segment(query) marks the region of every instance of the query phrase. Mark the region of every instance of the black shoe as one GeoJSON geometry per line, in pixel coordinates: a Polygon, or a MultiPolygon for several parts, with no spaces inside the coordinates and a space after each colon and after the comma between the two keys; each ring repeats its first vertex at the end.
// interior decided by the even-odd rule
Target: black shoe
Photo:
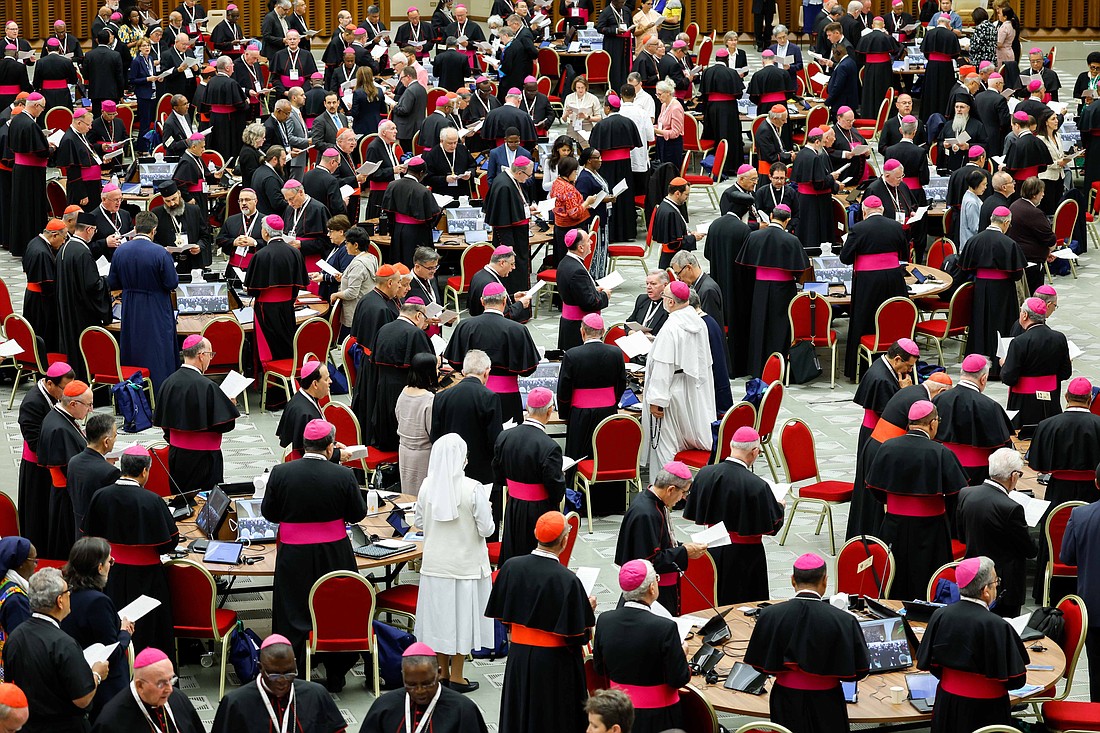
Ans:
{"type": "Polygon", "coordinates": [[[440,685],[447,688],[450,688],[451,686],[450,680],[445,678],[441,678],[439,681],[440,685]]]}
{"type": "Polygon", "coordinates": [[[338,694],[344,689],[346,682],[346,676],[341,676],[341,677],[330,680],[326,678],[324,685],[325,689],[331,693],[338,694]]]}
{"type": "Polygon", "coordinates": [[[469,693],[479,689],[479,683],[476,681],[468,681],[465,683],[457,683],[453,681],[449,681],[449,687],[454,691],[463,694],[469,693]]]}

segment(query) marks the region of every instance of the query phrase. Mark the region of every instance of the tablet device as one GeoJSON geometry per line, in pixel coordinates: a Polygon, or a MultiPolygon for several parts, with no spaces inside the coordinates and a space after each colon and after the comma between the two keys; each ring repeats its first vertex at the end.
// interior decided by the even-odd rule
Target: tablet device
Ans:
{"type": "Polygon", "coordinates": [[[841,684],[846,703],[853,704],[858,703],[858,686],[856,681],[842,681],[841,684]]]}
{"type": "Polygon", "coordinates": [[[924,274],[920,272],[918,268],[914,267],[910,273],[916,280],[917,284],[922,284],[926,282],[927,278],[924,274]]]}
{"type": "Polygon", "coordinates": [[[411,527],[405,520],[405,512],[399,508],[395,508],[390,511],[386,521],[395,531],[394,537],[402,537],[410,531],[411,527]]]}
{"type": "Polygon", "coordinates": [[[874,674],[907,669],[912,663],[912,651],[906,637],[901,619],[896,617],[859,622],[868,649],[870,662],[870,672],[874,674]]]}
{"type": "Polygon", "coordinates": [[[925,701],[930,704],[935,698],[938,687],[939,681],[935,676],[930,673],[913,673],[905,675],[906,683],[909,693],[910,700],[918,701],[916,700],[925,701]]]}
{"type": "Polygon", "coordinates": [[[724,684],[725,688],[756,695],[764,694],[767,674],[759,672],[752,667],[741,662],[736,662],[730,672],[724,684]]]}
{"type": "Polygon", "coordinates": [[[812,292],[822,296],[829,296],[829,283],[825,282],[815,282],[807,282],[803,284],[803,288],[804,292],[812,292]]]}
{"type": "Polygon", "coordinates": [[[219,487],[215,487],[210,493],[196,520],[197,527],[207,539],[214,539],[226,517],[230,503],[228,495],[219,487]]]}
{"type": "Polygon", "coordinates": [[[235,542],[211,541],[204,555],[204,562],[208,563],[219,564],[234,565],[239,564],[243,548],[242,544],[235,542]]]}

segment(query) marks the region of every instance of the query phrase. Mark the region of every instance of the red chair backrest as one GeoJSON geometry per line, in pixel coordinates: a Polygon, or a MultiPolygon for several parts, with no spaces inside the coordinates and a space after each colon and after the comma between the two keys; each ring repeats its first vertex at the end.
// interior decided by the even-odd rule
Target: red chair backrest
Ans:
{"type": "Polygon", "coordinates": [[[880,105],[876,119],[876,131],[881,131],[890,115],[894,100],[893,89],[890,88],[886,97],[880,105]]]}
{"type": "Polygon", "coordinates": [[[790,320],[792,329],[792,343],[804,340],[810,340],[815,336],[820,339],[829,337],[832,313],[830,304],[816,293],[804,291],[792,299],[789,309],[790,320]]]}
{"type": "Polygon", "coordinates": [[[3,320],[3,328],[4,334],[7,339],[15,341],[24,350],[14,358],[20,364],[36,370],[40,370],[41,362],[37,347],[37,341],[33,328],[27,320],[20,315],[12,313],[3,320]]]}
{"type": "Polygon", "coordinates": [[[196,635],[210,635],[214,629],[213,609],[215,602],[215,588],[201,568],[188,561],[174,561],[166,564],[170,594],[172,620],[177,636],[196,635]]]}
{"type": "Polygon", "coordinates": [[[0,319],[6,318],[6,317],[14,312],[8,287],[3,279],[0,279],[0,319]]]}
{"type": "Polygon", "coordinates": [[[202,336],[210,341],[212,351],[216,352],[210,367],[231,367],[235,368],[241,366],[241,356],[245,337],[243,329],[239,322],[232,318],[219,318],[207,323],[202,332],[202,336]]]}
{"type": "Polygon", "coordinates": [[[1059,204],[1056,210],[1053,221],[1053,229],[1058,245],[1069,244],[1073,237],[1073,230],[1077,220],[1079,211],[1077,202],[1072,199],[1066,199],[1059,204]]]}
{"type": "Polygon", "coordinates": [[[243,183],[238,183],[229,190],[226,197],[226,217],[240,213],[239,197],[240,193],[243,188],[243,183]]]}
{"type": "Polygon", "coordinates": [[[130,107],[121,105],[117,107],[118,120],[122,123],[128,137],[132,135],[135,118],[134,112],[130,107]]]}
{"type": "Polygon", "coordinates": [[[713,51],[713,44],[712,40],[709,36],[702,39],[697,55],[697,65],[704,67],[708,66],[710,61],[711,55],[713,51]]]}
{"type": "Polygon", "coordinates": [[[111,334],[102,328],[90,327],[83,332],[79,338],[80,349],[87,363],[90,376],[107,375],[122,378],[119,367],[120,352],[117,342],[111,334]]]}
{"type": "Polygon", "coordinates": [[[809,426],[802,420],[796,418],[787,421],[780,430],[781,450],[783,460],[786,470],[788,482],[795,483],[809,479],[817,480],[819,476],[814,440],[809,426]]]}
{"type": "Polygon", "coordinates": [[[939,569],[930,579],[928,589],[928,601],[932,603],[936,591],[936,587],[940,579],[945,579],[955,583],[956,581],[956,570],[959,563],[953,562],[939,569]]]}
{"type": "Polygon", "coordinates": [[[552,80],[546,76],[540,76],[537,81],[537,92],[549,97],[552,91],[552,80]]]}
{"type": "Polygon", "coordinates": [[[596,482],[600,480],[599,474],[608,471],[619,471],[631,469],[637,470],[642,440],[641,424],[632,417],[624,415],[615,415],[604,420],[597,426],[592,439],[592,447],[596,473],[594,477],[596,482]]]}
{"type": "Polygon", "coordinates": [[[161,445],[150,450],[152,460],[149,477],[144,487],[161,497],[169,497],[172,493],[170,475],[168,469],[168,461],[169,445],[161,445]]]}
{"type": "Polygon", "coordinates": [[[813,61],[807,61],[804,65],[803,71],[808,85],[811,91],[815,92],[816,95],[820,96],[820,92],[824,89],[826,85],[814,81],[812,78],[822,71],[821,66],[817,63],[813,61]]]}
{"type": "Polygon", "coordinates": [[[727,156],[727,141],[724,139],[718,141],[715,147],[714,159],[712,167],[711,176],[714,183],[717,184],[723,174],[725,166],[725,160],[727,156]]]}
{"type": "Polygon", "coordinates": [[[1062,647],[1067,659],[1067,664],[1062,676],[1066,679],[1070,679],[1074,671],[1086,634],[1088,619],[1088,613],[1082,599],[1075,595],[1065,596],[1055,607],[1063,612],[1064,624],[1064,635],[1062,647]]]}
{"type": "Polygon", "coordinates": [[[762,399],[757,422],[757,431],[763,441],[767,441],[775,427],[785,388],[781,382],[775,381],[768,386],[762,399]]]}
{"type": "Polygon", "coordinates": [[[360,427],[354,413],[345,405],[335,402],[329,402],[322,410],[323,418],[335,427],[335,440],[346,445],[358,445],[362,443],[360,436],[360,427]]]}
{"type": "Polygon", "coordinates": [[[367,582],[353,577],[340,575],[324,579],[313,589],[310,599],[311,613],[316,630],[317,640],[323,642],[345,642],[352,648],[356,646],[373,647],[372,613],[375,600],[367,582]]]}
{"type": "Polygon", "coordinates": [[[952,240],[946,237],[940,237],[935,240],[929,249],[927,256],[926,262],[928,266],[937,269],[942,269],[943,263],[947,256],[955,254],[957,250],[955,245],[952,240]]]}
{"type": "Polygon", "coordinates": [[[462,289],[464,293],[469,290],[474,275],[488,265],[494,250],[493,246],[485,244],[469,247],[461,254],[460,269],[462,277],[462,289]]]}
{"type": "Polygon", "coordinates": [[[702,556],[690,560],[684,576],[692,582],[681,584],[681,613],[685,614],[710,609],[717,604],[717,574],[715,562],[709,552],[705,552],[702,556]]]}
{"type": "Polygon", "coordinates": [[[20,532],[17,510],[14,502],[11,497],[4,493],[0,493],[0,537],[19,536],[20,532]]]}
{"type": "Polygon", "coordinates": [[[305,322],[297,330],[294,341],[294,365],[296,369],[302,365],[303,359],[307,354],[313,354],[319,361],[326,362],[328,358],[329,346],[331,339],[331,328],[328,322],[318,316],[305,322]]]}
{"type": "Polygon", "coordinates": [[[45,126],[50,129],[57,130],[68,130],[71,126],[73,119],[72,111],[65,107],[54,107],[47,111],[45,117],[45,126]]]}
{"type": "Polygon", "coordinates": [[[377,133],[373,133],[360,137],[357,143],[357,147],[359,156],[359,160],[365,160],[366,152],[369,145],[372,140],[377,137],[377,133]]]}
{"type": "Polygon", "coordinates": [[[1048,558],[1051,563],[1057,562],[1063,564],[1060,555],[1063,538],[1071,514],[1074,508],[1085,505],[1081,502],[1072,501],[1060,504],[1050,511],[1046,520],[1046,533],[1048,540],[1048,558]]]}
{"type": "Polygon", "coordinates": [[[971,281],[962,285],[952,296],[949,309],[947,329],[947,335],[954,335],[951,331],[958,331],[970,325],[972,319],[974,290],[974,285],[971,281]]]}
{"type": "MultiPolygon", "coordinates": [[[[544,76],[556,78],[560,75],[560,60],[556,51],[551,48],[540,48],[538,52],[538,58],[540,69],[544,76]]],[[[541,83],[540,85],[539,92],[542,92],[541,83]]]]}
{"type": "Polygon", "coordinates": [[[782,381],[784,365],[782,355],[778,353],[773,353],[768,357],[762,370],[761,378],[764,383],[768,385],[777,381],[782,381]]]}
{"type": "MultiPolygon", "coordinates": [[[[621,324],[616,324],[605,332],[604,343],[611,345],[615,345],[616,340],[626,335],[626,328],[621,324]]],[[[624,363],[629,363],[629,357],[623,352],[624,363]]],[[[1098,405],[1098,409],[1100,409],[1100,405],[1098,405]]]]}
{"type": "Polygon", "coordinates": [[[566,517],[569,530],[569,536],[567,540],[565,548],[559,556],[559,562],[567,568],[579,534],[580,520],[580,516],[575,512],[570,512],[566,517]]]}
{"type": "Polygon", "coordinates": [[[350,352],[352,346],[357,344],[357,339],[353,336],[348,336],[345,340],[342,347],[342,352],[344,359],[344,366],[349,385],[349,388],[354,388],[357,378],[357,370],[352,356],[350,352]]]}
{"type": "Polygon", "coordinates": [[[815,127],[819,127],[828,123],[829,115],[829,108],[823,105],[817,105],[812,107],[807,113],[806,122],[806,130],[811,130],[815,127]]]}
{"type": "Polygon", "coordinates": [[[202,155],[202,160],[205,167],[212,163],[217,170],[225,166],[225,162],[221,153],[215,150],[205,150],[202,155]]]}
{"type": "Polygon", "coordinates": [[[684,729],[693,733],[717,733],[720,729],[717,722],[715,711],[702,694],[692,687],[679,689],[680,708],[684,729]]]}
{"type": "Polygon", "coordinates": [[[740,427],[751,427],[755,425],[756,419],[756,409],[750,402],[739,402],[730,408],[719,425],[717,461],[728,459],[731,452],[730,445],[733,435],[740,427]]]}
{"type": "Polygon", "coordinates": [[[606,51],[600,50],[590,53],[585,59],[586,74],[589,84],[604,84],[609,82],[609,72],[611,60],[609,55],[606,51]]]}
{"type": "Polygon", "coordinates": [[[434,112],[436,101],[441,97],[445,97],[447,94],[447,90],[439,88],[430,88],[427,94],[427,102],[428,100],[427,110],[433,110],[434,112]]]}
{"type": "Polygon", "coordinates": [[[603,675],[599,674],[596,670],[593,658],[589,658],[584,661],[585,680],[587,691],[590,695],[594,694],[597,690],[606,689],[610,689],[611,685],[610,679],[603,675]]]}
{"type": "Polygon", "coordinates": [[[891,344],[902,338],[912,338],[918,317],[916,307],[911,299],[904,297],[895,297],[884,302],[878,312],[876,320],[877,344],[891,344]]]}
{"type": "Polygon", "coordinates": [[[163,121],[172,111],[171,99],[172,95],[168,94],[163,94],[158,100],[156,110],[156,119],[159,121],[163,121]]]}
{"type": "Polygon", "coordinates": [[[842,548],[836,560],[836,591],[879,599],[884,591],[887,579],[891,571],[892,558],[888,549],[880,540],[867,536],[866,551],[860,538],[852,538],[842,548]],[[872,565],[861,571],[857,568],[869,557],[874,558],[872,565]]]}
{"type": "Polygon", "coordinates": [[[59,218],[63,216],[64,211],[67,206],[67,196],[65,191],[58,181],[55,179],[47,182],[46,191],[47,199],[50,205],[52,215],[59,218]]]}
{"type": "Polygon", "coordinates": [[[685,152],[690,151],[701,151],[699,131],[699,124],[693,116],[685,114],[683,128],[683,144],[685,152]]]}
{"type": "Polygon", "coordinates": [[[694,49],[700,28],[697,23],[691,21],[686,28],[685,31],[689,38],[688,43],[688,52],[691,53],[694,49]]]}

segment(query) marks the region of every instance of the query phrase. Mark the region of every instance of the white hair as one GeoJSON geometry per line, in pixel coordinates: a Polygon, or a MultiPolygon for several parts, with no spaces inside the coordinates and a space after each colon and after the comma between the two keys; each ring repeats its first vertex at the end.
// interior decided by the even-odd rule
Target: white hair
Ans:
{"type": "Polygon", "coordinates": [[[988,459],[989,474],[991,478],[1009,480],[1014,472],[1022,471],[1024,466],[1023,458],[1015,448],[1002,447],[991,454],[988,459]]]}

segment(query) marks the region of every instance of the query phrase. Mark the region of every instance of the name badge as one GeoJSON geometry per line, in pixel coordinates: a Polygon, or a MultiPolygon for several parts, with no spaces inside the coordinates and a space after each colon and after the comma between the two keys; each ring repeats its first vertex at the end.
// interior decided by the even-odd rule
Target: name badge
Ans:
{"type": "Polygon", "coordinates": [[[201,191],[204,195],[209,193],[209,183],[204,179],[201,184],[201,191]]]}
{"type": "Polygon", "coordinates": [[[176,236],[176,246],[181,247],[189,247],[188,234],[180,232],[176,236]]]}
{"type": "Polygon", "coordinates": [[[195,24],[189,24],[187,28],[188,28],[188,32],[189,34],[193,34],[197,33],[197,25],[195,24]]]}
{"type": "Polygon", "coordinates": [[[453,182],[448,182],[447,186],[454,187],[458,186],[458,179],[456,178],[457,179],[453,182]]]}
{"type": "Polygon", "coordinates": [[[895,218],[898,223],[904,224],[907,218],[905,214],[901,212],[895,212],[895,218]]]}
{"type": "Polygon", "coordinates": [[[249,248],[245,246],[239,246],[235,248],[235,254],[240,257],[244,257],[248,255],[249,251],[249,248]]]}
{"type": "Polygon", "coordinates": [[[160,60],[154,60],[154,61],[153,65],[155,70],[159,71],[161,66],[160,60]]]}
{"type": "Polygon", "coordinates": [[[254,84],[255,91],[258,95],[262,90],[261,83],[257,80],[254,84]]]}
{"type": "Polygon", "coordinates": [[[1051,393],[1048,391],[1036,391],[1035,394],[1036,399],[1042,401],[1051,401],[1051,393]]]}
{"type": "Polygon", "coordinates": [[[233,46],[233,51],[237,51],[237,52],[241,51],[241,44],[239,43],[234,43],[233,46]]]}
{"type": "Polygon", "coordinates": [[[286,239],[291,241],[296,239],[296,230],[291,229],[287,231],[286,230],[285,235],[286,239]]]}
{"type": "Polygon", "coordinates": [[[622,33],[626,33],[628,29],[627,25],[625,24],[620,24],[619,27],[619,32],[622,33]]]}
{"type": "Polygon", "coordinates": [[[288,75],[290,79],[295,81],[299,80],[299,71],[295,68],[290,70],[288,75]]]}
{"type": "Polygon", "coordinates": [[[185,78],[189,79],[193,78],[193,73],[190,68],[189,68],[184,71],[185,78]]]}

